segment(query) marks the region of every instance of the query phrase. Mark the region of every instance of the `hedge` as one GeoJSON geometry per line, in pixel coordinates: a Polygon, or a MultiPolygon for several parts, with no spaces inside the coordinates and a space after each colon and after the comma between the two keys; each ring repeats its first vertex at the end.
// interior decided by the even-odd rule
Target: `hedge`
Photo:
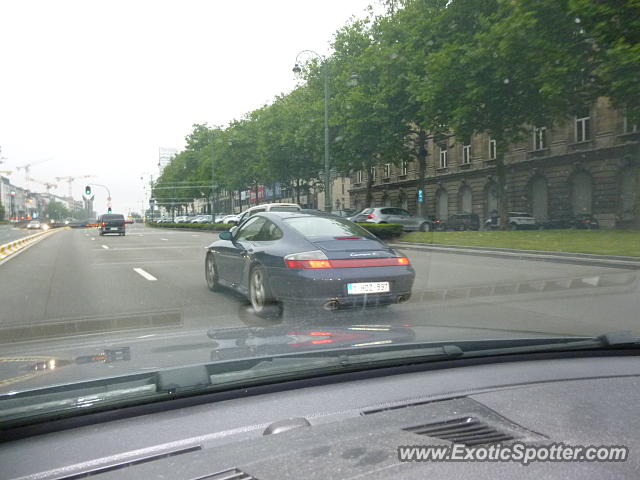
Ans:
{"type": "Polygon", "coordinates": [[[151,227],[166,228],[177,228],[197,230],[222,231],[227,231],[234,226],[231,224],[209,224],[211,223],[203,224],[167,223],[148,222],[145,224],[151,227]]]}
{"type": "Polygon", "coordinates": [[[403,228],[402,225],[396,224],[379,224],[369,223],[363,222],[365,223],[357,223],[362,227],[379,238],[385,240],[392,239],[401,236],[403,232],[403,228]]]}

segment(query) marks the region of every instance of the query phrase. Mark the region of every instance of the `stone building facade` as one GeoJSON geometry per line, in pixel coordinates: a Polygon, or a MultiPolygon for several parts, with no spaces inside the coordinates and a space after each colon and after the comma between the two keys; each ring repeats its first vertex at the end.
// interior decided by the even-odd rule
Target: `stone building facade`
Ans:
{"type": "MultiPolygon", "coordinates": [[[[626,226],[638,221],[638,195],[640,164],[640,127],[627,121],[623,111],[613,109],[604,97],[584,111],[551,128],[531,127],[528,138],[509,147],[505,156],[506,176],[506,200],[510,211],[531,212],[539,221],[571,214],[591,213],[605,226],[626,226]]],[[[365,207],[367,174],[373,175],[373,206],[398,206],[424,216],[435,216],[445,220],[452,213],[474,212],[483,220],[499,209],[500,198],[496,182],[496,143],[487,135],[483,134],[464,141],[451,136],[444,144],[428,140],[428,157],[423,204],[418,203],[418,162],[378,165],[373,172],[354,172],[351,178],[351,205],[357,209],[365,207]]]]}

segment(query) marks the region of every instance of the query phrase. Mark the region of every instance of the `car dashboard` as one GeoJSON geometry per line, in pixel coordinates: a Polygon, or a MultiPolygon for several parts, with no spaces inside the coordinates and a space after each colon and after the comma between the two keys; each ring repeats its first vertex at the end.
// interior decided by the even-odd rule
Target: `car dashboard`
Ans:
{"type": "MultiPolygon", "coordinates": [[[[6,441],[0,445],[0,479],[72,479],[89,477],[99,480],[168,478],[189,480],[254,479],[372,479],[459,478],[489,479],[536,478],[636,478],[640,463],[633,453],[640,449],[640,357],[628,356],[549,358],[474,364],[452,362],[445,368],[433,367],[411,372],[359,376],[345,375],[317,381],[293,382],[277,389],[247,390],[214,401],[130,416],[113,415],[108,420],[6,441]],[[477,422],[494,433],[491,437],[504,443],[519,441],[529,444],[626,445],[632,453],[626,462],[590,463],[539,462],[527,466],[511,462],[406,462],[398,459],[398,447],[410,445],[446,445],[452,439],[437,426],[460,420],[477,422]]],[[[464,438],[471,444],[484,444],[482,439],[464,438]]]]}

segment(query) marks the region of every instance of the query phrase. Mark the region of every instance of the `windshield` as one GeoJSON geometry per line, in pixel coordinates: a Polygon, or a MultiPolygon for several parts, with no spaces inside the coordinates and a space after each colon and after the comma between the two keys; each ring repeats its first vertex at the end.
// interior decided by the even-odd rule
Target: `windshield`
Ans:
{"type": "Polygon", "coordinates": [[[207,365],[207,387],[190,386],[195,394],[233,377],[239,389],[250,362],[265,362],[270,367],[250,368],[255,376],[266,373],[280,356],[297,355],[291,374],[309,378],[343,354],[360,367],[379,364],[372,356],[398,361],[399,349],[448,348],[433,358],[436,363],[473,340],[475,355],[485,355],[484,341],[525,348],[555,342],[560,350],[572,339],[591,339],[615,330],[640,335],[640,8],[637,1],[369,0],[124,1],[34,0],[0,3],[0,232],[0,431],[6,409],[16,418],[47,411],[66,391],[79,395],[68,403],[76,413],[94,408],[80,391],[123,392],[129,406],[161,390],[162,371],[207,365]]]}

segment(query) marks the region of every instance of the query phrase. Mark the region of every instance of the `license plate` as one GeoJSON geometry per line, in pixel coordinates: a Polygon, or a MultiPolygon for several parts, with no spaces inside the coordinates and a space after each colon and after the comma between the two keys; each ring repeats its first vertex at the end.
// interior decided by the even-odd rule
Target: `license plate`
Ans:
{"type": "Polygon", "coordinates": [[[349,295],[359,294],[382,293],[390,291],[390,286],[389,282],[368,282],[364,283],[347,283],[347,291],[349,295]]]}
{"type": "Polygon", "coordinates": [[[110,228],[110,230],[118,230],[118,228],[112,228],[114,227],[110,228]]]}

